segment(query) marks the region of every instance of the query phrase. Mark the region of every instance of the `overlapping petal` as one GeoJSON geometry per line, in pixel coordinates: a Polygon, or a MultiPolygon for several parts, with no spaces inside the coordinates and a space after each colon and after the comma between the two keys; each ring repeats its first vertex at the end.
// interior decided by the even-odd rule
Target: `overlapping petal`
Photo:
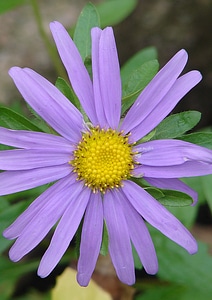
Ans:
{"type": "Polygon", "coordinates": [[[171,88],[182,71],[187,61],[188,56],[185,50],[181,50],[162,68],[147,86],[142,92],[133,105],[125,117],[124,121],[123,121],[121,129],[125,132],[131,132],[133,128],[139,125],[150,113],[154,107],[156,107],[171,88]],[[151,100],[151,105],[149,104],[151,100]]]}
{"type": "Polygon", "coordinates": [[[36,132],[24,130],[13,130],[1,127],[0,128],[0,143],[6,145],[19,148],[28,149],[37,149],[41,150],[42,149],[48,151],[56,151],[66,153],[70,153],[73,151],[74,147],[72,143],[62,137],[51,134],[44,133],[40,132],[36,132]]]}
{"type": "Polygon", "coordinates": [[[122,189],[124,193],[132,205],[145,220],[160,231],[169,238],[187,250],[191,254],[197,253],[197,244],[195,240],[188,230],[181,224],[177,218],[176,218],[165,208],[149,194],[143,189],[138,186],[138,185],[131,181],[126,181],[122,189]]]}
{"type": "Polygon", "coordinates": [[[121,191],[119,196],[121,200],[121,202],[126,219],[129,231],[130,237],[135,248],[143,265],[145,269],[148,274],[155,274],[158,270],[158,263],[154,245],[148,230],[143,219],[129,202],[128,200],[122,192],[121,191]]]}
{"type": "Polygon", "coordinates": [[[83,128],[83,119],[81,114],[61,92],[52,84],[47,80],[37,73],[30,69],[26,68],[22,69],[18,67],[14,67],[10,69],[9,73],[20,92],[28,104],[55,130],[64,137],[73,142],[78,142],[80,138],[81,132],[83,128]]]}
{"type": "Polygon", "coordinates": [[[88,73],[85,67],[79,52],[76,46],[65,29],[60,23],[55,21],[50,24],[50,28],[55,42],[62,61],[66,69],[72,86],[81,104],[87,115],[91,121],[94,125],[98,125],[98,120],[96,114],[94,103],[94,99],[92,83],[88,73]]]}
{"type": "Polygon", "coordinates": [[[114,266],[117,274],[120,280],[124,283],[131,285],[135,282],[134,265],[131,246],[129,233],[128,228],[123,210],[120,201],[119,197],[119,193],[114,193],[114,191],[110,191],[105,194],[104,199],[103,205],[104,211],[104,215],[109,236],[109,252],[114,266]]]}
{"type": "Polygon", "coordinates": [[[204,164],[208,164],[212,165],[212,150],[190,143],[183,141],[171,139],[167,139],[165,140],[155,140],[143,143],[135,147],[135,151],[140,152],[136,156],[136,160],[140,163],[149,166],[170,166],[179,165],[184,163],[188,161],[196,161],[201,162],[204,164]]]}
{"type": "Polygon", "coordinates": [[[67,177],[65,181],[65,186],[63,181],[60,186],[58,183],[57,186],[54,190],[55,193],[51,195],[51,202],[47,197],[38,213],[34,215],[27,225],[22,231],[14,244],[10,250],[9,254],[11,260],[16,261],[20,260],[21,258],[37,246],[55,224],[64,213],[70,203],[79,193],[82,189],[81,185],[67,181],[67,177]]]}
{"type": "Polygon", "coordinates": [[[39,217],[39,213],[43,211],[43,207],[46,206],[50,205],[55,202],[57,202],[58,196],[60,199],[61,193],[61,191],[68,185],[72,185],[75,180],[76,180],[76,176],[70,175],[68,175],[68,176],[60,180],[56,183],[51,186],[36,199],[35,199],[25,211],[6,229],[4,230],[3,234],[6,238],[10,239],[14,239],[18,237],[22,232],[30,221],[37,216],[39,217]]]}
{"type": "MultiPolygon", "coordinates": [[[[89,189],[84,188],[81,192],[75,195],[74,199],[70,202],[68,207],[61,218],[59,223],[55,231],[50,244],[47,250],[41,260],[38,270],[38,275],[41,277],[45,277],[49,275],[49,274],[55,267],[67,249],[79,225],[84,213],[90,197],[90,193],[91,193],[89,189]]],[[[78,186],[80,185],[78,182],[78,186]]]]}
{"type": "MultiPolygon", "coordinates": [[[[202,78],[201,74],[197,71],[192,71],[177,79],[166,95],[162,98],[160,102],[156,103],[152,103],[152,99],[150,97],[149,100],[151,105],[147,104],[148,110],[148,114],[145,119],[141,113],[141,122],[135,127],[131,129],[132,137],[130,138],[134,141],[138,140],[144,136],[157,126],[172,110],[186,93],[188,93],[202,78]]],[[[154,97],[157,99],[157,93],[154,97]]],[[[140,96],[142,99],[142,94],[140,96]]]]}
{"type": "Polygon", "coordinates": [[[82,286],[87,286],[90,280],[92,274],[94,270],[96,263],[100,250],[102,240],[103,222],[103,207],[101,193],[91,194],[90,200],[86,209],[83,224],[80,246],[80,254],[77,267],[78,272],[77,275],[77,279],[78,283],[82,286]]]}
{"type": "Polygon", "coordinates": [[[66,176],[71,173],[71,168],[68,164],[64,164],[64,165],[49,167],[32,169],[28,170],[14,171],[7,171],[0,173],[0,181],[1,183],[0,196],[14,193],[26,190],[39,186],[58,180],[66,176]]]}
{"type": "Polygon", "coordinates": [[[96,111],[99,123],[102,128],[109,127],[115,129],[117,129],[120,120],[121,104],[121,83],[119,62],[117,52],[115,41],[113,33],[112,28],[109,27],[102,30],[95,28],[92,31],[92,56],[93,80],[94,96],[96,111]]]}

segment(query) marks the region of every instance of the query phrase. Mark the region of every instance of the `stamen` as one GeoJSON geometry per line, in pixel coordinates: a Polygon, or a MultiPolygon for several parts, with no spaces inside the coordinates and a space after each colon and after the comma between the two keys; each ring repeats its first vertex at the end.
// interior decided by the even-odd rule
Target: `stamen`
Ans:
{"type": "Polygon", "coordinates": [[[101,129],[98,125],[97,127],[91,128],[90,131],[83,133],[81,141],[78,144],[73,154],[74,158],[70,163],[73,167],[73,171],[78,175],[78,180],[83,180],[85,185],[91,189],[95,193],[99,191],[103,193],[108,189],[112,189],[117,188],[123,185],[122,181],[128,179],[131,175],[135,163],[134,158],[135,153],[132,149],[133,145],[128,142],[129,133],[125,136],[123,131],[119,132],[113,129],[101,129]]]}

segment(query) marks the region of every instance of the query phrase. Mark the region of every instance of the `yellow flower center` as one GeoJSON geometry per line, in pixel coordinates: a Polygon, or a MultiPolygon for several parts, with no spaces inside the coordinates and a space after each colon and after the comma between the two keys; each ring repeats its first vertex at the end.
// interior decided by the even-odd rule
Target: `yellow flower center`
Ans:
{"type": "Polygon", "coordinates": [[[77,173],[78,177],[78,180],[83,180],[88,187],[94,192],[100,191],[104,193],[107,189],[111,189],[122,186],[122,181],[125,180],[131,176],[131,172],[134,168],[134,163],[132,150],[133,144],[128,143],[128,135],[123,135],[123,132],[118,132],[112,129],[100,129],[99,127],[91,128],[89,132],[83,133],[82,139],[78,144],[74,154],[73,160],[69,162],[73,167],[73,171],[77,173]]]}

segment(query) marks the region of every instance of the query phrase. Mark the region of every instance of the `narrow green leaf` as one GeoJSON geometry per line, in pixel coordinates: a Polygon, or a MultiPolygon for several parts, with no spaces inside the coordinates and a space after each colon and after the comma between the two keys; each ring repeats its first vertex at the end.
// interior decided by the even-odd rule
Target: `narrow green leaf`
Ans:
{"type": "Polygon", "coordinates": [[[100,253],[105,256],[106,254],[107,256],[108,250],[108,233],[107,228],[105,223],[104,221],[103,232],[102,241],[101,246],[100,253]]]}
{"type": "Polygon", "coordinates": [[[121,22],[123,20],[134,10],[138,2],[138,0],[108,0],[110,1],[105,1],[97,5],[97,9],[100,16],[101,26],[103,28],[107,26],[111,26],[121,22]]]}
{"type": "Polygon", "coordinates": [[[81,13],[79,17],[75,28],[74,35],[73,39],[80,53],[83,60],[84,61],[86,57],[91,55],[91,28],[96,27],[100,27],[100,22],[98,13],[96,8],[93,4],[89,3],[87,3],[81,13]]]}
{"type": "Polygon", "coordinates": [[[158,71],[159,65],[157,60],[153,60],[145,63],[140,66],[131,73],[128,78],[128,82],[122,85],[122,93],[123,97],[122,102],[122,114],[132,105],[137,98],[138,96],[141,92],[148,84],[156,74],[158,71]]]}
{"type": "Polygon", "coordinates": [[[42,130],[26,118],[18,113],[6,107],[1,106],[0,109],[0,125],[11,129],[22,130],[43,131],[42,130]]]}
{"type": "Polygon", "coordinates": [[[212,149],[212,132],[195,132],[197,133],[193,133],[181,136],[180,139],[185,141],[199,145],[207,148],[212,149]]]}
{"type": "Polygon", "coordinates": [[[129,78],[132,72],[145,63],[149,61],[156,60],[157,60],[157,52],[156,48],[152,47],[148,47],[141,50],[134,55],[122,66],[121,71],[122,84],[125,85],[128,81],[129,78]]]}
{"type": "Polygon", "coordinates": [[[0,3],[0,14],[4,13],[17,7],[18,6],[26,3],[26,0],[1,0],[0,3]]]}
{"type": "Polygon", "coordinates": [[[199,122],[201,117],[201,113],[197,111],[186,111],[184,112],[183,112],[171,115],[164,119],[155,129],[155,134],[153,138],[156,139],[166,139],[179,137],[183,135],[186,132],[190,130],[199,122]]]}

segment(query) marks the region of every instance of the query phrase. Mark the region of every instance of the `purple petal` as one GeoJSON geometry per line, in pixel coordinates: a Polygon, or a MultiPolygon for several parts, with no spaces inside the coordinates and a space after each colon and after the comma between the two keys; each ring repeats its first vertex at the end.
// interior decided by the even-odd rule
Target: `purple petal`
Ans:
{"type": "Polygon", "coordinates": [[[28,208],[13,222],[6,230],[5,228],[3,235],[8,239],[14,239],[18,237],[22,232],[24,230],[28,223],[30,223],[33,218],[39,216],[40,212],[42,212],[44,206],[54,204],[54,198],[57,203],[58,194],[60,196],[61,191],[67,186],[68,183],[69,187],[76,179],[76,175],[69,175],[62,179],[61,179],[49,188],[44,192],[36,199],[32,202],[28,208]]]}
{"type": "Polygon", "coordinates": [[[26,68],[22,69],[17,67],[14,67],[10,69],[9,73],[23,97],[34,110],[53,128],[60,134],[64,137],[73,142],[79,141],[81,135],[80,131],[82,130],[83,126],[83,119],[81,114],[61,92],[53,85],[47,80],[32,70],[26,68]]]}
{"type": "Polygon", "coordinates": [[[64,165],[34,169],[30,170],[14,171],[7,171],[0,173],[0,181],[1,185],[0,190],[0,196],[10,194],[17,192],[27,190],[39,186],[58,180],[66,176],[71,173],[71,167],[67,164],[64,165]]]}
{"type": "Polygon", "coordinates": [[[173,178],[174,179],[167,178],[169,179],[159,178],[145,178],[147,177],[143,178],[150,184],[153,186],[163,189],[175,190],[180,191],[187,194],[191,196],[193,200],[192,206],[196,204],[198,200],[198,193],[183,182],[181,180],[173,178]]]}
{"type": "Polygon", "coordinates": [[[108,27],[101,31],[95,27],[92,31],[92,52],[93,80],[94,90],[95,104],[96,110],[101,127],[110,127],[114,129],[117,129],[120,120],[121,104],[121,85],[120,70],[118,56],[113,32],[112,28],[108,27]],[[103,123],[105,121],[108,123],[103,123]],[[102,121],[102,117],[104,118],[102,121]]]}
{"type": "Polygon", "coordinates": [[[127,114],[122,124],[122,128],[126,133],[130,131],[142,122],[149,114],[154,106],[155,108],[161,100],[165,96],[172,86],[184,68],[187,61],[188,56],[185,50],[181,50],[160,70],[143,91],[137,99],[132,107],[127,114]],[[140,115],[142,111],[142,116],[140,115]]]}
{"type": "Polygon", "coordinates": [[[103,128],[107,127],[106,125],[108,124],[107,121],[105,114],[104,108],[104,104],[102,100],[100,84],[99,65],[99,46],[102,30],[96,27],[91,30],[92,44],[92,68],[94,97],[95,104],[95,108],[97,115],[98,121],[98,125],[99,125],[103,128]]]}
{"type": "Polygon", "coordinates": [[[100,192],[96,194],[91,194],[90,200],[86,209],[83,225],[81,237],[80,248],[80,255],[77,268],[78,272],[77,275],[77,279],[78,283],[82,286],[87,286],[93,273],[100,250],[102,240],[103,222],[103,206],[100,192]]]}
{"type": "Polygon", "coordinates": [[[41,208],[37,213],[26,226],[23,230],[18,238],[10,250],[9,254],[11,260],[16,261],[20,260],[22,257],[28,253],[40,243],[50,230],[64,213],[70,203],[79,193],[82,188],[78,183],[72,184],[66,179],[66,184],[64,187],[64,182],[62,183],[63,187],[61,188],[59,182],[54,190],[54,194],[51,193],[51,198],[46,198],[41,208]]]}
{"type": "Polygon", "coordinates": [[[135,151],[137,151],[140,153],[136,156],[136,160],[143,165],[156,166],[169,166],[182,164],[188,161],[200,161],[204,163],[212,164],[212,150],[190,143],[178,140],[170,139],[166,140],[155,140],[143,143],[135,147],[135,151]]]}
{"type": "Polygon", "coordinates": [[[0,169],[3,170],[27,170],[37,168],[62,165],[69,162],[70,160],[70,154],[68,153],[62,153],[52,151],[36,150],[31,150],[20,149],[16,150],[10,150],[0,151],[0,169]]]}
{"type": "MultiPolygon", "coordinates": [[[[75,196],[69,204],[69,205],[62,217],[55,231],[50,244],[47,250],[43,256],[40,263],[38,270],[38,274],[40,277],[44,277],[48,276],[58,263],[68,247],[79,225],[84,213],[90,197],[90,191],[88,188],[84,188],[78,195],[73,195],[75,196]]],[[[77,185],[80,185],[79,181],[77,185]]]]}
{"type": "Polygon", "coordinates": [[[92,123],[96,125],[98,124],[98,122],[94,105],[94,100],[92,83],[88,73],[84,65],[81,57],[77,48],[70,37],[70,36],[63,26],[58,22],[50,22],[50,28],[55,42],[60,56],[63,63],[67,71],[70,81],[75,92],[80,101],[82,106],[92,123]]]}
{"type": "Polygon", "coordinates": [[[109,252],[118,277],[124,283],[130,285],[134,284],[135,281],[134,264],[130,239],[128,228],[122,207],[119,192],[113,191],[108,191],[104,196],[103,209],[104,207],[104,215],[109,236],[109,252]]]}
{"type": "Polygon", "coordinates": [[[167,166],[149,166],[143,165],[139,167],[136,167],[133,171],[135,177],[140,177],[163,178],[177,178],[188,177],[201,176],[208,175],[212,173],[212,164],[196,161],[188,161],[183,164],[179,165],[167,166]]]}
{"type": "MultiPolygon", "coordinates": [[[[143,118],[139,125],[138,125],[131,130],[133,140],[138,140],[144,136],[157,126],[172,110],[185,94],[189,92],[202,78],[201,74],[197,71],[192,71],[182,76],[178,79],[176,81],[165,96],[161,100],[156,106],[152,105],[148,105],[151,109],[151,110],[144,120],[143,118]]],[[[143,112],[142,115],[143,117],[143,112]]]]}
{"type": "Polygon", "coordinates": [[[70,152],[73,151],[74,147],[71,143],[62,137],[45,133],[40,132],[36,132],[21,130],[13,130],[0,127],[0,143],[6,145],[20,148],[29,149],[39,149],[52,150],[60,152],[72,153],[70,152]]]}
{"type": "Polygon", "coordinates": [[[152,241],[151,237],[143,219],[128,201],[124,194],[120,193],[120,199],[122,196],[121,202],[126,219],[129,231],[130,237],[135,248],[144,267],[147,273],[152,275],[157,273],[158,269],[158,263],[156,254],[153,242],[152,241]]]}
{"type": "Polygon", "coordinates": [[[143,189],[133,182],[131,181],[126,181],[122,189],[128,199],[132,205],[142,217],[154,227],[160,231],[166,236],[187,250],[191,254],[197,253],[197,244],[195,240],[188,230],[165,208],[149,194],[143,189]]]}

